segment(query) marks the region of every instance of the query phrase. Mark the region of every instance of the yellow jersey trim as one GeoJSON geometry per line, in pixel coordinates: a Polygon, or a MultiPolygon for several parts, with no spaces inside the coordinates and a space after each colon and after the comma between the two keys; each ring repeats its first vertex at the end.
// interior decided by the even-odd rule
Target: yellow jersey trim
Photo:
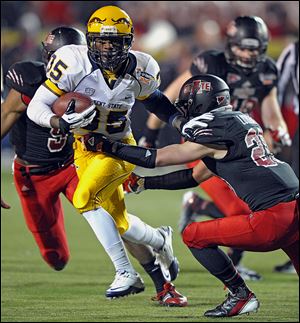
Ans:
{"type": "Polygon", "coordinates": [[[48,80],[45,81],[44,86],[53,93],[58,96],[60,96],[65,93],[65,92],[57,87],[52,81],[48,79],[48,80]]]}

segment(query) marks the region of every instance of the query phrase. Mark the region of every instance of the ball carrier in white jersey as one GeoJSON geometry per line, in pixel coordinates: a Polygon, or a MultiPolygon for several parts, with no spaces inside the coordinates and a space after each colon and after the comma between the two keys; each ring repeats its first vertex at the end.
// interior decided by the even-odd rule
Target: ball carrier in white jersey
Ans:
{"type": "MultiPolygon", "coordinates": [[[[163,120],[180,128],[184,122],[174,106],[170,102],[158,89],[160,82],[158,63],[149,55],[141,52],[130,51],[133,39],[133,30],[131,18],[122,10],[113,6],[107,6],[99,9],[90,17],[87,30],[87,46],[64,46],[53,55],[47,67],[47,80],[37,91],[27,110],[29,118],[41,126],[58,128],[63,132],[73,131],[75,135],[74,149],[79,183],[74,194],[73,203],[88,221],[115,266],[116,278],[106,293],[106,297],[117,297],[140,291],[143,287],[142,280],[133,268],[124,249],[120,235],[127,240],[141,244],[150,245],[157,254],[157,258],[170,272],[170,280],[174,280],[178,272],[178,263],[173,254],[171,239],[172,231],[170,227],[152,228],[133,215],[127,214],[122,184],[133,170],[135,166],[122,160],[99,153],[87,152],[82,142],[82,135],[91,132],[101,133],[109,138],[131,144],[135,144],[130,125],[130,115],[135,99],[143,100],[147,109],[163,120]],[[51,111],[51,106],[58,96],[71,91],[82,93],[90,96],[94,103],[90,108],[81,113],[74,113],[72,102],[68,107],[67,112],[60,118],[51,111]]],[[[177,306],[186,306],[186,298],[180,295],[175,297],[172,289],[177,306]]]]}

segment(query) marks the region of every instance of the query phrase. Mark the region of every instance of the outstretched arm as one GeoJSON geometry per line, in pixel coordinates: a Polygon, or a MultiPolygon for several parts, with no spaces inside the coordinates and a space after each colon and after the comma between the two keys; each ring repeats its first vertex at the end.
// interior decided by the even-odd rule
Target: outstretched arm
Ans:
{"type": "Polygon", "coordinates": [[[206,180],[214,175],[206,166],[205,164],[200,162],[197,166],[192,169],[187,169],[174,172],[158,176],[152,176],[142,177],[136,174],[132,173],[128,179],[124,184],[124,190],[128,193],[135,193],[137,194],[144,190],[149,189],[159,189],[176,190],[190,188],[198,186],[198,184],[206,180]]]}

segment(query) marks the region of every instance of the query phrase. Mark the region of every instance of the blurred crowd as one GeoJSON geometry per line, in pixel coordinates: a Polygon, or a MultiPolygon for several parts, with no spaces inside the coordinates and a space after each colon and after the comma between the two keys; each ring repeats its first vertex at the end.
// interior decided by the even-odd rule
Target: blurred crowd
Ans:
{"type": "MultiPolygon", "coordinates": [[[[201,50],[213,49],[220,49],[224,47],[224,32],[229,21],[240,15],[258,15],[264,19],[270,31],[271,39],[267,53],[276,60],[285,46],[292,41],[298,38],[299,26],[299,1],[253,1],[249,2],[227,1],[92,1],[1,1],[1,59],[4,76],[10,65],[17,61],[24,60],[40,60],[41,42],[50,30],[63,25],[70,25],[76,27],[85,32],[87,21],[92,12],[105,5],[116,5],[124,9],[132,18],[135,29],[135,36],[134,49],[144,51],[153,55],[161,66],[162,90],[180,73],[188,68],[193,56],[201,50]]],[[[3,95],[5,98],[5,83],[3,95]]]]}

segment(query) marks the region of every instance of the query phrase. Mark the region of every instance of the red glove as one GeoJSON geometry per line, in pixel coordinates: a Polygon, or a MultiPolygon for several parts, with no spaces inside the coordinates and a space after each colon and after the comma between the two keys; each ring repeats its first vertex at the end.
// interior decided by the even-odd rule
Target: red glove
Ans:
{"type": "Polygon", "coordinates": [[[129,177],[127,179],[123,184],[123,189],[125,193],[133,193],[138,194],[142,191],[145,190],[144,185],[144,178],[139,176],[134,173],[131,173],[129,177]]]}
{"type": "Polygon", "coordinates": [[[272,130],[270,127],[269,129],[272,137],[274,141],[275,142],[280,144],[283,146],[291,146],[292,142],[288,132],[281,127],[277,127],[279,128],[275,130],[272,130]]]}

